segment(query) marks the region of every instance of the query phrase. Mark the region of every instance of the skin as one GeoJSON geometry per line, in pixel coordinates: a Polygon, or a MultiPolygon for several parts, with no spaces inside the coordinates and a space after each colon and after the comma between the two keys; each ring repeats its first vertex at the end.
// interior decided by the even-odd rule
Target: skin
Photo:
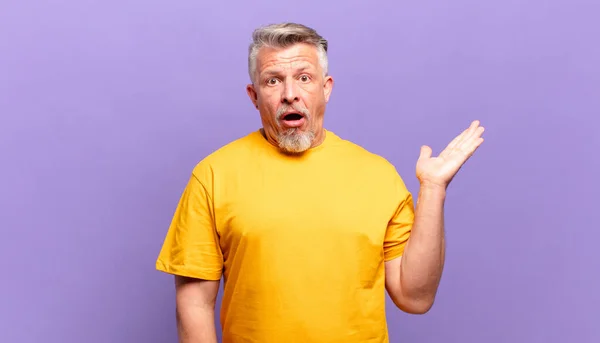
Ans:
{"type": "Polygon", "coordinates": [[[415,212],[415,219],[410,237],[402,257],[389,261],[385,263],[386,277],[386,287],[391,298],[398,308],[406,312],[416,314],[423,314],[429,311],[433,305],[440,281],[445,261],[444,208],[447,188],[461,167],[473,154],[483,142],[482,136],[484,129],[478,121],[473,121],[469,127],[449,143],[447,147],[436,157],[432,157],[432,149],[428,146],[422,146],[416,166],[416,175],[420,183],[420,187],[415,212]]]}
{"type": "MultiPolygon", "coordinates": [[[[473,121],[469,127],[459,135],[437,156],[432,156],[431,147],[422,146],[416,165],[416,175],[420,183],[420,187],[416,205],[414,226],[403,256],[385,263],[386,290],[396,306],[407,313],[420,314],[426,313],[433,305],[443,270],[445,257],[444,217],[443,213],[447,187],[462,166],[483,142],[483,130],[478,121],[473,121]]],[[[325,76],[319,64],[316,49],[308,45],[299,44],[285,49],[263,48],[258,55],[255,82],[247,86],[247,93],[255,107],[259,110],[265,138],[273,145],[278,146],[278,135],[284,131],[277,119],[277,111],[283,106],[297,106],[308,109],[311,119],[298,129],[299,134],[312,130],[316,135],[310,147],[318,146],[323,140],[323,120],[326,104],[329,100],[333,85],[333,77],[325,76]]],[[[217,343],[214,312],[219,281],[199,280],[176,276],[176,296],[179,343],[217,343]]]]}
{"type": "Polygon", "coordinates": [[[179,343],[218,343],[217,339],[215,317],[215,307],[220,281],[194,279],[177,275],[175,277],[176,303],[176,318],[179,343]]]}
{"type": "Polygon", "coordinates": [[[285,129],[277,119],[277,111],[283,107],[306,108],[310,114],[310,120],[306,120],[303,126],[297,129],[301,132],[311,131],[316,135],[310,147],[314,147],[322,143],[324,138],[323,123],[326,103],[329,101],[334,81],[331,76],[325,76],[318,59],[317,48],[307,44],[297,44],[284,49],[263,48],[258,52],[256,71],[253,84],[247,85],[246,91],[253,104],[259,111],[263,127],[263,133],[268,141],[275,146],[279,146],[278,137],[285,129]]]}

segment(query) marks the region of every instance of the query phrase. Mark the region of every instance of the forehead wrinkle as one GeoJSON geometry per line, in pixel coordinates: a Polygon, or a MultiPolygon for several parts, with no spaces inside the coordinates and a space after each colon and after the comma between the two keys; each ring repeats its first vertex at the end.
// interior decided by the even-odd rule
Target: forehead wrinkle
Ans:
{"type": "Polygon", "coordinates": [[[312,69],[311,65],[303,61],[298,61],[296,62],[277,62],[271,63],[265,66],[261,74],[277,74],[281,73],[285,71],[302,72],[303,71],[312,69]]]}

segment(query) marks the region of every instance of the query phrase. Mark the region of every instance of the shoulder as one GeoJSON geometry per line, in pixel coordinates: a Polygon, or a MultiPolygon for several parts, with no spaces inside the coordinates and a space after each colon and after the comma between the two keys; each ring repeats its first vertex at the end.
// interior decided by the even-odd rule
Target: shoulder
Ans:
{"type": "Polygon", "coordinates": [[[361,169],[365,168],[374,172],[386,174],[392,176],[398,174],[395,165],[389,160],[380,154],[373,152],[354,142],[336,135],[335,136],[335,146],[338,148],[336,153],[349,159],[355,162],[356,164],[361,166],[361,169]]]}
{"type": "Polygon", "coordinates": [[[335,153],[339,156],[344,156],[344,159],[350,163],[348,168],[354,173],[360,173],[370,180],[370,182],[374,187],[378,186],[386,188],[389,187],[404,196],[408,193],[406,185],[396,166],[388,159],[382,155],[371,151],[347,139],[335,135],[336,146],[338,147],[335,153]]]}
{"type": "Polygon", "coordinates": [[[261,146],[257,136],[260,135],[256,130],[242,137],[240,137],[220,147],[208,155],[204,157],[193,167],[192,174],[202,182],[207,183],[214,177],[217,172],[229,169],[234,169],[245,163],[261,146]]]}

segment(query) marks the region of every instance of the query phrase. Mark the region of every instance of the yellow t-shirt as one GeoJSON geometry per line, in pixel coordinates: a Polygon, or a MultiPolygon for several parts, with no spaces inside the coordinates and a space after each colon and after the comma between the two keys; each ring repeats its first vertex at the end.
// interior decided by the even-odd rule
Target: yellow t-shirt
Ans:
{"type": "Polygon", "coordinates": [[[158,271],[217,281],[223,276],[225,281],[220,315],[224,343],[343,343],[389,342],[385,312],[384,262],[401,256],[410,233],[414,217],[412,197],[395,168],[388,161],[328,131],[322,144],[299,156],[286,155],[266,141],[259,130],[226,145],[208,156],[195,167],[179,203],[156,264],[158,271]]]}

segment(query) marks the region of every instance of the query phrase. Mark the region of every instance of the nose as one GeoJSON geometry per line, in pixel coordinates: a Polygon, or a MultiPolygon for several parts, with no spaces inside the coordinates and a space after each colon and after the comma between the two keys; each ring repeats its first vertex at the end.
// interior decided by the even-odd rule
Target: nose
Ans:
{"type": "Polygon", "coordinates": [[[282,95],[282,102],[285,103],[291,104],[297,101],[298,101],[298,97],[297,86],[293,80],[291,80],[287,79],[284,85],[284,89],[282,95]]]}

